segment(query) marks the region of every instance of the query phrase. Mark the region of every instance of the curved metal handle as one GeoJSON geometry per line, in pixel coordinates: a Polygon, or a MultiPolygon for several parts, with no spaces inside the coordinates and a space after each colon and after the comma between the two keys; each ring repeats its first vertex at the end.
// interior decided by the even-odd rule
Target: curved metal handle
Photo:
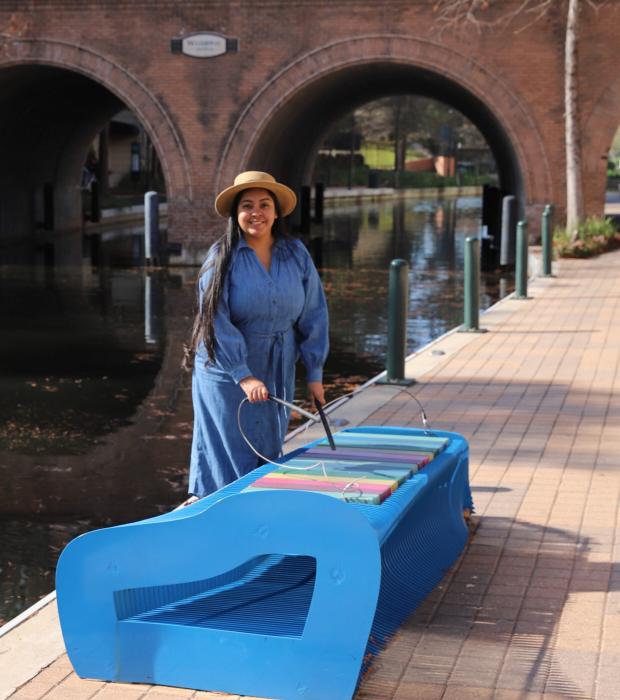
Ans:
{"type": "Polygon", "coordinates": [[[274,395],[270,394],[268,396],[269,400],[271,400],[275,402],[285,406],[299,413],[308,419],[318,423],[321,419],[314,415],[294,404],[284,400],[274,395]]]}
{"type": "Polygon", "coordinates": [[[273,401],[298,412],[313,422],[321,422],[325,431],[331,449],[335,451],[336,447],[327,419],[320,404],[316,403],[318,413],[318,417],[308,412],[296,405],[286,401],[269,393],[268,398],[273,401]]]}

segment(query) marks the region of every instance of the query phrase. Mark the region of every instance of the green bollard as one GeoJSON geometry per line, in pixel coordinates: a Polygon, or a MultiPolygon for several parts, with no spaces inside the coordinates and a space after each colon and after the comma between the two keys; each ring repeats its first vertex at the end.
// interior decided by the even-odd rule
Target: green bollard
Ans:
{"type": "Polygon", "coordinates": [[[407,261],[400,259],[393,259],[390,265],[388,301],[388,343],[386,367],[386,377],[378,382],[384,384],[411,385],[415,381],[405,379],[404,372],[406,349],[406,328],[408,309],[408,275],[409,267],[407,261]]]}
{"type": "Polygon", "coordinates": [[[515,287],[515,299],[527,299],[527,287],[528,255],[528,239],[527,222],[523,221],[519,221],[517,225],[516,254],[515,287]]]}
{"type": "Polygon", "coordinates": [[[469,237],[465,239],[464,258],[464,322],[459,331],[462,332],[486,332],[486,329],[479,329],[480,287],[480,240],[476,237],[469,237]]]}
{"type": "Polygon", "coordinates": [[[479,269],[479,238],[469,237],[465,239],[464,264],[464,330],[477,330],[479,325],[480,272],[479,269]]]}
{"type": "Polygon", "coordinates": [[[543,212],[541,222],[542,256],[542,277],[552,277],[552,209],[551,205],[546,205],[543,212]]]}

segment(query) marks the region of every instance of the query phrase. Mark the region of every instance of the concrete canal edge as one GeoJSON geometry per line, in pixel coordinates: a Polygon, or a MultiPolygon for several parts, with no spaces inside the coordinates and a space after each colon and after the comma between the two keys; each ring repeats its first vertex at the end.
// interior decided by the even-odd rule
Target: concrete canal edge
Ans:
{"type": "Polygon", "coordinates": [[[59,623],[56,602],[56,592],[53,591],[42,599],[0,628],[0,700],[4,700],[18,688],[31,679],[65,652],[59,623]]]}
{"type": "Polygon", "coordinates": [[[448,186],[442,187],[407,188],[399,189],[388,187],[369,188],[365,187],[330,187],[325,190],[325,201],[331,204],[342,203],[353,203],[374,202],[384,200],[415,199],[440,199],[452,197],[463,197],[482,196],[482,186],[448,186]]]}
{"type": "MultiPolygon", "coordinates": [[[[55,590],[0,628],[0,700],[4,700],[61,656],[65,651],[59,623],[55,590]]],[[[402,386],[377,385],[377,380],[383,376],[382,372],[357,389],[350,400],[337,401],[329,412],[330,419],[337,421],[341,427],[358,425],[402,391],[402,386]]],[[[476,333],[459,333],[456,327],[408,356],[405,363],[405,377],[418,380],[448,358],[476,339],[476,333]]],[[[505,322],[506,318],[516,312],[526,302],[516,300],[512,294],[499,301],[480,315],[481,325],[489,330],[505,322]]],[[[286,438],[286,452],[290,451],[324,435],[321,425],[314,424],[310,426],[304,425],[291,432],[286,438]]],[[[551,279],[533,276],[528,281],[529,289],[533,294],[549,285],[551,279]]],[[[530,250],[530,270],[537,274],[540,266],[539,249],[530,250]]],[[[415,386],[407,391],[415,391],[415,386]]]]}

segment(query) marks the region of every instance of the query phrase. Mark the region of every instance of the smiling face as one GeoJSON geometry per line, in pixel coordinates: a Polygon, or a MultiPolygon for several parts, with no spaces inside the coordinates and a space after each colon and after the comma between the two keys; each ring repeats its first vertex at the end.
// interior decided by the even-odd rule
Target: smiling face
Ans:
{"type": "Polygon", "coordinates": [[[271,238],[273,224],[277,216],[274,200],[269,192],[264,189],[252,188],[243,192],[239,201],[237,211],[237,221],[247,241],[257,241],[262,240],[266,237],[271,238]]]}

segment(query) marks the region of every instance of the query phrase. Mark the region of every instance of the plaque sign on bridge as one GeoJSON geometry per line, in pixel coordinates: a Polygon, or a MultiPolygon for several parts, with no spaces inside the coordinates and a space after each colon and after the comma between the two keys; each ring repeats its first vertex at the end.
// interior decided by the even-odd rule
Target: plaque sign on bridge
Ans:
{"type": "Polygon", "coordinates": [[[222,55],[228,52],[234,52],[238,51],[238,39],[224,36],[220,34],[207,32],[198,32],[179,38],[173,38],[171,41],[171,49],[172,53],[181,53],[188,56],[198,58],[210,58],[222,55]]]}

